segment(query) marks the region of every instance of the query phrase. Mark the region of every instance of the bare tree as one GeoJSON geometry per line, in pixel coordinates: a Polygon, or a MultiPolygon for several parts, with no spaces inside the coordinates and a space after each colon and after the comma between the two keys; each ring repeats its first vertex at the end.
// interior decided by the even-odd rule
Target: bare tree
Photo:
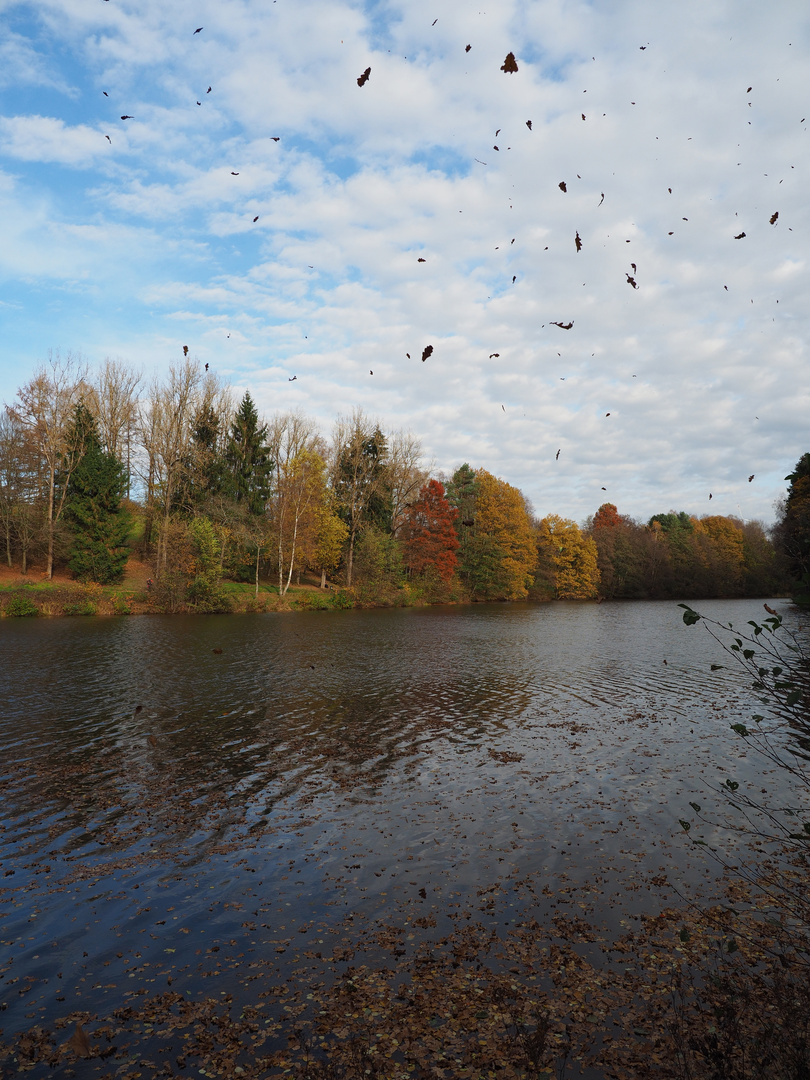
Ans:
{"type": "Polygon", "coordinates": [[[138,391],[143,374],[129,367],[123,360],[106,357],[94,385],[94,396],[92,410],[97,420],[102,441],[107,450],[123,463],[127,471],[127,498],[131,494],[132,439],[136,429],[139,402],[138,391]]]}
{"type": "Polygon", "coordinates": [[[146,523],[150,530],[156,509],[160,510],[162,519],[158,539],[156,574],[159,579],[166,566],[166,543],[173,502],[180,482],[190,446],[193,420],[199,406],[204,379],[199,364],[188,359],[181,365],[171,365],[165,385],[154,379],[147,393],[146,407],[141,414],[141,436],[147,455],[146,483],[148,507],[146,523]]]}
{"type": "Polygon", "coordinates": [[[422,449],[418,438],[409,431],[400,430],[392,434],[389,443],[389,453],[388,470],[392,508],[392,532],[395,537],[403,522],[406,508],[418,498],[421,488],[428,481],[429,472],[421,466],[422,456],[422,449]]]}
{"type": "Polygon", "coordinates": [[[379,508],[390,494],[388,468],[388,449],[386,439],[378,423],[367,417],[361,409],[355,409],[351,417],[339,417],[334,428],[332,447],[332,488],[336,496],[341,516],[349,529],[346,568],[347,586],[352,584],[355,545],[359,532],[374,510],[379,508]]]}
{"type": "Polygon", "coordinates": [[[0,414],[0,527],[2,531],[7,565],[11,568],[13,564],[13,538],[23,557],[23,574],[27,569],[27,556],[30,545],[28,522],[32,524],[38,513],[33,505],[36,497],[38,476],[37,459],[32,453],[32,445],[25,427],[11,409],[6,406],[0,414]],[[21,507],[28,508],[24,514],[21,507]]]}
{"type": "Polygon", "coordinates": [[[80,460],[81,448],[68,445],[68,436],[75,407],[82,400],[92,398],[92,390],[87,381],[87,367],[80,358],[68,354],[63,360],[58,351],[49,355],[47,363],[41,366],[30,381],[18,391],[18,404],[11,406],[10,411],[25,428],[43,463],[46,488],[47,576],[50,580],[53,575],[55,529],[63,510],[70,476],[80,460]],[[61,479],[57,487],[57,473],[61,479]]]}

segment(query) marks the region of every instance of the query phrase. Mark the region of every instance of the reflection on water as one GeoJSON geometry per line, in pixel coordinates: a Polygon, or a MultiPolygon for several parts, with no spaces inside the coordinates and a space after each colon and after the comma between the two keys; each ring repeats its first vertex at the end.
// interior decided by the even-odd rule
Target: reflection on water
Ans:
{"type": "MultiPolygon", "coordinates": [[[[452,910],[476,899],[482,886],[536,875],[552,891],[578,889],[582,908],[609,926],[670,899],[670,889],[706,888],[711,869],[686,846],[677,822],[691,798],[706,803],[711,785],[730,775],[767,789],[779,784],[728,735],[728,724],[751,714],[748,690],[728,670],[709,671],[719,649],[699,628],[687,629],[674,603],[524,605],[285,615],[5,621],[0,628],[0,778],[1,968],[6,1035],[79,1008],[105,1012],[138,987],[168,977],[194,995],[214,969],[231,992],[251,957],[271,958],[280,979],[346,915],[387,919],[400,903],[415,900],[436,915],[439,934],[452,910]],[[645,876],[660,882],[658,893],[640,885],[645,876]]],[[[759,601],[704,602],[705,614],[740,624],[761,614],[759,601]]],[[[486,916],[508,922],[515,912],[488,899],[477,906],[486,916]]]]}

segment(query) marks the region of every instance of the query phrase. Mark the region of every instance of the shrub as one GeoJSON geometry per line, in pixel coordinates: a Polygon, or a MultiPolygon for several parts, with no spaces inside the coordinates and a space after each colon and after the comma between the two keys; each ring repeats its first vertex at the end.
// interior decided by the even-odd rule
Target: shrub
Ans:
{"type": "Polygon", "coordinates": [[[355,607],[355,596],[353,590],[347,589],[340,589],[332,596],[332,607],[341,610],[348,610],[355,607]]]}
{"type": "Polygon", "coordinates": [[[97,608],[93,603],[86,599],[65,604],[62,610],[63,615],[68,616],[93,616],[97,614],[97,608]]]}
{"type": "Polygon", "coordinates": [[[40,613],[37,606],[29,596],[21,595],[15,595],[8,600],[5,605],[4,613],[6,617],[27,617],[38,616],[40,613]]]}

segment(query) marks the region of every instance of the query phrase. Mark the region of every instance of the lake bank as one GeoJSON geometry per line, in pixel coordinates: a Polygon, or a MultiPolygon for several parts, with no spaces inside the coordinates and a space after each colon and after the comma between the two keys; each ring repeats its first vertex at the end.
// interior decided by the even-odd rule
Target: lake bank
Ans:
{"type": "MultiPolygon", "coordinates": [[[[148,584],[150,569],[139,563],[121,584],[105,586],[78,582],[60,574],[51,581],[39,576],[24,577],[0,572],[0,619],[26,617],[61,617],[184,614],[259,614],[273,612],[301,612],[445,606],[480,606],[481,602],[460,595],[428,600],[421,591],[406,586],[375,597],[372,587],[348,588],[331,582],[324,590],[312,583],[291,586],[284,596],[279,595],[278,587],[265,581],[260,583],[258,593],[253,583],[223,581],[221,592],[222,606],[197,609],[187,603],[173,608],[161,602],[148,584]]],[[[528,601],[498,601],[505,604],[522,603],[542,604],[557,603],[548,598],[533,597],[528,601]]],[[[629,601],[624,599],[610,602],[625,603],[647,602],[658,603],[671,601],[629,601]]],[[[608,602],[603,599],[575,602],[589,604],[608,602]]]]}

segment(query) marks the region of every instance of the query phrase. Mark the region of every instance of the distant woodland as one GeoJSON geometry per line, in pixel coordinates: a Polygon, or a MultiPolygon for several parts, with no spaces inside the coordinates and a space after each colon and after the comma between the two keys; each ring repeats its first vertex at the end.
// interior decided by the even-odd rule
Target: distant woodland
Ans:
{"type": "Polygon", "coordinates": [[[309,587],[313,606],[384,605],[489,600],[770,596],[790,593],[810,570],[810,453],[797,463],[775,528],[720,515],[697,517],[670,509],[639,523],[606,502],[583,524],[551,514],[538,518],[518,487],[466,462],[450,476],[432,476],[423,468],[420,441],[410,433],[386,430],[360,410],[337,419],[328,437],[299,411],[261,418],[249,392],[239,402],[219,378],[188,357],[148,384],[125,363],[108,359],[95,372],[75,357],[55,355],[39,368],[0,413],[0,535],[6,567],[18,575],[50,578],[65,570],[79,582],[109,585],[122,581],[132,559],[149,567],[149,603],[158,610],[229,611],[228,582],[250,582],[256,595],[272,592],[279,601],[300,586],[309,587]]]}

